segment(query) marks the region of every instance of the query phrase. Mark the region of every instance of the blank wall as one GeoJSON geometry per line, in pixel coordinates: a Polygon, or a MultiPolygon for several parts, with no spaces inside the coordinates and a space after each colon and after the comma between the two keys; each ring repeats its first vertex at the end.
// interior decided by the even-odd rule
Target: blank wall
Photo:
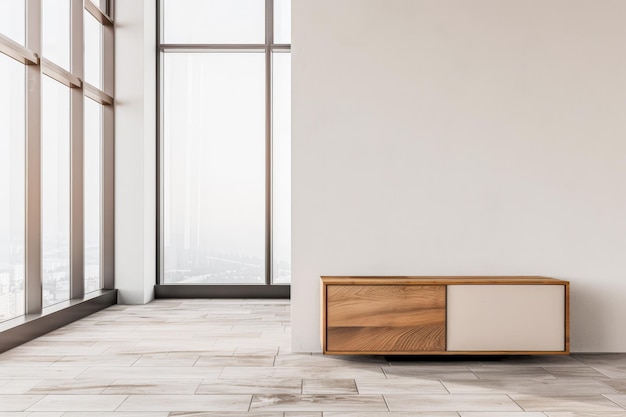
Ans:
{"type": "Polygon", "coordinates": [[[293,0],[293,58],[292,231],[293,246],[292,325],[294,351],[319,351],[319,275],[542,275],[571,280],[572,351],[626,351],[626,193],[626,1],[590,0],[293,0]]]}

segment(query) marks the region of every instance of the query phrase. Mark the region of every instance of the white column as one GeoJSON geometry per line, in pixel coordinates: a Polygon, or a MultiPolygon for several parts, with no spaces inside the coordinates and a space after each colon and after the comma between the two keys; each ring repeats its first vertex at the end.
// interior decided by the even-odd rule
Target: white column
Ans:
{"type": "Polygon", "coordinates": [[[123,304],[142,304],[153,300],[156,277],[156,40],[156,1],[150,0],[116,1],[115,19],[116,33],[116,90],[115,209],[115,276],[116,286],[119,290],[119,302],[123,304]]]}

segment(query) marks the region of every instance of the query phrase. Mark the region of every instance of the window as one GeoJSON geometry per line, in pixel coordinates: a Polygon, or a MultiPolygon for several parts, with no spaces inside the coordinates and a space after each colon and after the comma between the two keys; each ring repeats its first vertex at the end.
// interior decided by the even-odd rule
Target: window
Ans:
{"type": "Polygon", "coordinates": [[[273,160],[272,168],[273,172],[273,263],[272,273],[273,277],[273,282],[283,284],[290,283],[291,275],[290,261],[291,257],[291,120],[291,57],[289,53],[274,53],[273,60],[273,160]]]}
{"type": "Polygon", "coordinates": [[[5,36],[21,45],[25,45],[25,22],[26,18],[25,13],[25,0],[4,0],[0,2],[0,34],[5,36]]]}
{"type": "Polygon", "coordinates": [[[84,31],[85,35],[84,40],[85,49],[84,70],[84,80],[93,86],[102,89],[102,72],[103,68],[102,57],[102,33],[103,29],[101,24],[89,13],[85,10],[84,15],[84,31]]]}
{"type": "Polygon", "coordinates": [[[43,307],[70,299],[70,109],[70,89],[57,81],[43,76],[42,85],[42,233],[43,307]]]}
{"type": "Polygon", "coordinates": [[[161,157],[161,226],[159,238],[163,254],[160,267],[160,284],[289,284],[290,277],[290,0],[162,0],[161,31],[161,126],[160,135],[161,157]]]}
{"type": "Polygon", "coordinates": [[[27,314],[45,313],[45,307],[64,308],[70,304],[58,305],[68,300],[82,299],[86,293],[106,287],[113,288],[112,274],[103,277],[103,264],[112,270],[113,254],[103,251],[102,231],[114,224],[103,224],[103,219],[111,219],[111,204],[103,204],[113,196],[104,194],[104,178],[111,182],[113,166],[113,99],[110,94],[113,90],[113,23],[110,17],[111,1],[46,0],[42,1],[11,0],[0,2],[0,146],[0,282],[0,321],[5,321],[27,314]]]}
{"type": "Polygon", "coordinates": [[[163,42],[167,44],[263,44],[265,37],[265,0],[163,0],[163,42]]]}
{"type": "Polygon", "coordinates": [[[25,295],[24,280],[25,254],[24,250],[25,242],[25,106],[25,65],[0,53],[0,91],[4,92],[0,96],[0,194],[2,201],[0,205],[0,322],[22,315],[25,311],[25,295]]]}
{"type": "Polygon", "coordinates": [[[71,28],[70,19],[70,0],[41,0],[42,14],[42,53],[44,58],[69,71],[70,69],[70,32],[71,28]]]}
{"type": "Polygon", "coordinates": [[[85,292],[89,293],[102,288],[100,271],[101,261],[101,234],[100,230],[101,226],[102,200],[101,176],[102,168],[102,105],[88,98],[84,98],[84,109],[85,130],[84,139],[84,266],[85,292]]]}

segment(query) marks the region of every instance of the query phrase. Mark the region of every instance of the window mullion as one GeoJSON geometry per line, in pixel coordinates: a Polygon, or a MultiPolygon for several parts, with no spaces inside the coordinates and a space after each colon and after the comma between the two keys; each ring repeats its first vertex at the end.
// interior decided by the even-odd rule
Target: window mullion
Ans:
{"type": "MultiPolygon", "coordinates": [[[[115,179],[114,162],[115,155],[114,136],[114,121],[115,110],[113,105],[103,105],[102,124],[102,168],[101,201],[103,202],[101,218],[100,233],[101,242],[100,247],[100,268],[101,284],[103,289],[114,289],[114,232],[115,228],[114,219],[115,204],[114,195],[114,183],[115,179]]],[[[114,76],[115,71],[114,64],[114,25],[104,25],[102,34],[103,50],[102,86],[103,92],[114,98],[115,89],[114,76]]],[[[107,10],[110,17],[114,18],[114,10],[115,4],[114,0],[109,0],[107,10]]]]}
{"type": "Polygon", "coordinates": [[[265,166],[266,170],[265,174],[266,178],[266,222],[265,226],[266,230],[265,273],[265,282],[268,286],[272,284],[272,265],[273,263],[272,236],[272,135],[272,58],[271,47],[273,43],[273,18],[274,14],[273,9],[273,0],[266,0],[265,23],[266,38],[265,53],[265,91],[266,97],[265,105],[266,129],[265,166]]]}
{"type": "Polygon", "coordinates": [[[31,50],[28,49],[11,39],[1,34],[0,35],[0,52],[24,64],[29,65],[35,65],[39,63],[39,59],[37,54],[31,50]]]}
{"type": "MultiPolygon", "coordinates": [[[[26,314],[39,314],[42,310],[42,282],[41,197],[41,74],[39,65],[27,65],[26,70],[26,170],[26,204],[25,263],[26,314]]],[[[41,0],[26,0],[26,48],[41,56],[41,0]]]]}
{"type": "MultiPolygon", "coordinates": [[[[82,89],[73,87],[70,91],[70,222],[70,299],[83,298],[85,293],[84,278],[84,148],[84,102],[82,89]]],[[[84,16],[82,0],[71,0],[70,10],[71,37],[70,35],[71,61],[70,66],[72,75],[82,81],[84,72],[84,16]]]]}

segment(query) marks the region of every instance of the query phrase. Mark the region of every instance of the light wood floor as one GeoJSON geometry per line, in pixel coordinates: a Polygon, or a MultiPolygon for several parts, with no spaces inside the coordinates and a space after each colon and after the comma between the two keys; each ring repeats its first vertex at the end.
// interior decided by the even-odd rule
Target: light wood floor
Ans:
{"type": "Polygon", "coordinates": [[[382,357],[336,357],[290,353],[289,302],[266,300],[159,300],[144,306],[115,306],[0,355],[0,416],[59,417],[162,417],[171,416],[340,417],[416,416],[451,417],[626,417],[626,354],[578,354],[570,356],[461,359],[426,358],[412,361],[388,360],[382,357]]]}

